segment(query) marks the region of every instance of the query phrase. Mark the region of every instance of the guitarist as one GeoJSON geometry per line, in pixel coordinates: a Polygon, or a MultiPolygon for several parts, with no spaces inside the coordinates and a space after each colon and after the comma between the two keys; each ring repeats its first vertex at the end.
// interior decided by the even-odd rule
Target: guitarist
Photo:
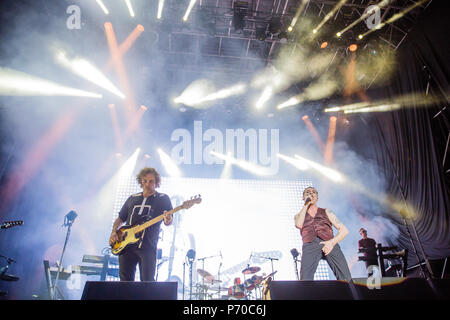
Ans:
{"type": "MultiPolygon", "coordinates": [[[[173,221],[173,216],[165,212],[173,209],[169,196],[165,194],[155,191],[160,185],[160,174],[153,168],[146,167],[139,172],[136,179],[144,191],[129,196],[120,211],[118,217],[114,222],[109,242],[112,244],[119,240],[117,231],[122,224],[133,225],[156,217],[164,213],[164,225],[170,225],[173,221]]],[[[140,281],[154,281],[157,256],[157,245],[161,221],[140,232],[140,239],[136,244],[124,249],[124,250],[119,256],[119,275],[121,281],[134,281],[135,278],[136,266],[139,265],[140,277],[140,281]]]]}

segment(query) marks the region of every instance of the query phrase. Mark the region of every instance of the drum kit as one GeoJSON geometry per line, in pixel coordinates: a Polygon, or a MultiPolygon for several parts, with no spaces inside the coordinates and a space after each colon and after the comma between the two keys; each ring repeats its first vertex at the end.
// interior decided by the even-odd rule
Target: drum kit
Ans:
{"type": "Polygon", "coordinates": [[[202,277],[202,284],[197,284],[195,296],[200,300],[218,299],[223,300],[262,300],[262,288],[265,280],[272,276],[276,271],[267,276],[264,274],[261,276],[257,274],[261,269],[259,266],[249,266],[241,271],[244,276],[244,282],[240,284],[240,278],[235,278],[234,284],[229,287],[221,287],[222,280],[215,279],[213,275],[204,269],[197,269],[197,273],[202,277]],[[246,279],[246,275],[251,277],[246,279]],[[226,293],[228,294],[221,294],[226,293]]]}

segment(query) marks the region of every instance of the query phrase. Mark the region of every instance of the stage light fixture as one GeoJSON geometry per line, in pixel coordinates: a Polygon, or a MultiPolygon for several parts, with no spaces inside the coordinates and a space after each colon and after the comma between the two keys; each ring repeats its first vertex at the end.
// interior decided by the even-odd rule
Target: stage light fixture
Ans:
{"type": "Polygon", "coordinates": [[[260,41],[264,41],[267,37],[266,27],[257,27],[255,31],[256,40],[257,38],[260,41]]]}
{"type": "Polygon", "coordinates": [[[232,26],[233,25],[236,32],[241,33],[245,27],[245,23],[244,18],[246,13],[248,9],[248,3],[243,1],[234,1],[233,5],[234,11],[232,22],[232,26]]]}
{"type": "Polygon", "coordinates": [[[357,50],[358,46],[356,44],[352,44],[348,47],[351,52],[355,52],[357,50]]]}
{"type": "Polygon", "coordinates": [[[235,12],[233,16],[233,23],[235,31],[239,33],[242,32],[242,31],[245,26],[244,15],[245,17],[245,12],[238,10],[240,11],[235,12]]]}

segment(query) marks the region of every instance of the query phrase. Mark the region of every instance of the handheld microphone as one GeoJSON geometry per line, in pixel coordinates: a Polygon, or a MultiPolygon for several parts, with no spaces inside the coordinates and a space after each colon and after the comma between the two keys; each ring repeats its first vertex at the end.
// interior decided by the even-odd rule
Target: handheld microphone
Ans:
{"type": "Polygon", "coordinates": [[[308,206],[306,205],[310,204],[311,200],[308,196],[305,201],[304,206],[308,206]]]}

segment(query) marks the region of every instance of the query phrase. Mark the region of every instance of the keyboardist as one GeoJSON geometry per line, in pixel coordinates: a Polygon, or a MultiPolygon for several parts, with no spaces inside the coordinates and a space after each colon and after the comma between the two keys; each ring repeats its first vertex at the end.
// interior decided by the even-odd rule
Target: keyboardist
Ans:
{"type": "Polygon", "coordinates": [[[368,267],[372,265],[378,266],[378,258],[376,250],[376,242],[374,239],[370,238],[367,237],[367,232],[364,228],[360,228],[359,232],[362,237],[363,238],[358,241],[358,247],[359,251],[363,253],[363,255],[366,267],[367,272],[369,277],[373,275],[373,271],[374,267],[370,268],[368,267]]]}

